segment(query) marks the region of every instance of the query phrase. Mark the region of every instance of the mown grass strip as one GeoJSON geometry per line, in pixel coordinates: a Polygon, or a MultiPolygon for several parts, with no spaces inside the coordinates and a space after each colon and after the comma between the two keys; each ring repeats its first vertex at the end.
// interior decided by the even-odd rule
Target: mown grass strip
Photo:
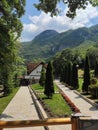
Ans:
{"type": "Polygon", "coordinates": [[[9,103],[16,93],[18,91],[19,87],[15,87],[17,88],[14,88],[12,93],[9,95],[5,97],[1,97],[0,100],[0,115],[2,113],[9,103]]]}
{"type": "MultiPolygon", "coordinates": [[[[72,110],[71,109],[62,97],[60,93],[58,93],[54,94],[52,98],[53,99],[49,99],[43,94],[45,93],[40,93],[44,91],[44,88],[39,85],[40,84],[36,84],[31,87],[37,92],[39,91],[39,96],[45,103],[55,115],[68,115],[72,114],[72,110]]],[[[55,89],[57,93],[58,90],[58,89],[55,84],[55,89]]]]}

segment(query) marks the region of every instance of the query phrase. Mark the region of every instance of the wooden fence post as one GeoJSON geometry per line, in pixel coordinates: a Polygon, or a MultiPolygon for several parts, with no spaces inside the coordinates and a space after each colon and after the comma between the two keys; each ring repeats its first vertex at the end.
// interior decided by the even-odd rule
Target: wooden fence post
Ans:
{"type": "Polygon", "coordinates": [[[77,117],[72,117],[72,130],[78,130],[78,122],[79,118],[77,117]]]}
{"type": "Polygon", "coordinates": [[[83,114],[81,113],[75,113],[77,114],[72,114],[71,121],[72,119],[72,130],[79,130],[79,125],[78,127],[79,123],[79,118],[83,116],[83,114]]]}

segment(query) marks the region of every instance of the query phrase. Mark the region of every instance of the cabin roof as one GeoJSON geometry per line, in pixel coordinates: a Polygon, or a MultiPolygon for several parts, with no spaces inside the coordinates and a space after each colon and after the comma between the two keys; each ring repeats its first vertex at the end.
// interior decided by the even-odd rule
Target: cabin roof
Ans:
{"type": "Polygon", "coordinates": [[[29,74],[34,70],[40,65],[42,64],[43,65],[45,64],[42,62],[38,63],[31,63],[27,64],[27,74],[29,74]]]}

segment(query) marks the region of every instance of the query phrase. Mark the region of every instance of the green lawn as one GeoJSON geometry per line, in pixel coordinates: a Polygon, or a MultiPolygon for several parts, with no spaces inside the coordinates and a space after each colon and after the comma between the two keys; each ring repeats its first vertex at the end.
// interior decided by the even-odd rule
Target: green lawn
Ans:
{"type": "MultiPolygon", "coordinates": [[[[59,115],[63,115],[67,114],[68,115],[72,114],[72,112],[70,108],[62,97],[61,94],[57,93],[53,95],[52,99],[47,99],[47,97],[42,93],[39,94],[39,95],[42,100],[43,98],[43,100],[45,103],[50,109],[54,114],[59,115]]],[[[43,87],[42,87],[38,84],[36,84],[31,87],[38,92],[39,90],[40,92],[44,91],[43,87]]],[[[58,89],[56,85],[55,86],[56,93],[58,90],[58,89]]]]}
{"type": "Polygon", "coordinates": [[[12,93],[9,95],[5,97],[0,98],[0,115],[9,103],[16,93],[18,91],[19,87],[17,87],[13,89],[13,93],[12,93]]]}
{"type": "Polygon", "coordinates": [[[78,91],[80,91],[81,93],[82,90],[83,78],[79,78],[79,86],[78,91]]]}

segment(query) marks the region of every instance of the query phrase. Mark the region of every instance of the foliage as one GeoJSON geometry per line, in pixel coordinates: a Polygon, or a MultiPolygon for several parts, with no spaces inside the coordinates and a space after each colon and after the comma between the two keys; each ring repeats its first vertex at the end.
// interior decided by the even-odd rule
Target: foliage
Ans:
{"type": "Polygon", "coordinates": [[[71,81],[72,73],[72,63],[70,62],[68,62],[68,66],[67,75],[67,82],[65,82],[69,85],[71,85],[71,81]]]}
{"type": "Polygon", "coordinates": [[[66,61],[65,63],[62,67],[61,65],[61,73],[60,78],[60,82],[62,82],[66,83],[67,82],[68,70],[68,65],[66,61]]]}
{"type": "Polygon", "coordinates": [[[57,7],[57,4],[62,1],[66,8],[66,4],[68,6],[68,10],[66,14],[68,17],[73,18],[76,16],[76,10],[78,9],[82,9],[80,8],[85,9],[87,7],[88,3],[92,4],[93,6],[97,6],[98,4],[97,0],[73,0],[75,1],[71,0],[62,0],[64,1],[60,0],[53,0],[55,1],[51,0],[39,0],[39,3],[38,4],[34,4],[37,9],[40,10],[44,11],[46,13],[50,12],[51,14],[51,16],[57,15],[60,11],[57,7]]]}
{"type": "Polygon", "coordinates": [[[98,48],[96,47],[91,47],[91,48],[87,50],[87,55],[89,56],[90,62],[91,67],[94,68],[96,61],[97,56],[98,58],[98,48]]]}
{"type": "MultiPolygon", "coordinates": [[[[69,30],[65,32],[59,33],[58,33],[53,30],[47,30],[38,35],[30,42],[26,42],[22,43],[21,55],[25,58],[27,62],[30,61],[35,61],[33,60],[37,59],[41,60],[44,59],[45,61],[53,58],[55,54],[58,57],[59,53],[65,49],[68,48],[70,48],[72,53],[76,56],[75,57],[73,60],[77,58],[77,54],[79,56],[83,67],[83,60],[85,57],[86,51],[92,47],[98,49],[97,47],[93,47],[94,45],[98,43],[97,41],[98,39],[98,33],[96,33],[97,31],[98,29],[98,25],[96,25],[96,30],[96,32],[94,32],[93,29],[95,26],[94,26],[90,28],[79,28],[75,30],[69,30]],[[49,36],[48,37],[44,37],[47,36],[47,35],[49,34],[49,36]],[[56,54],[57,52],[58,54],[56,54]]],[[[70,51],[67,52],[70,54],[70,51]]],[[[71,55],[69,55],[70,57],[71,59],[71,55]]],[[[64,57],[64,54],[63,55],[64,57]]]]}
{"type": "Polygon", "coordinates": [[[45,85],[45,71],[44,64],[41,71],[41,75],[39,80],[39,84],[44,87],[45,85]]]}
{"type": "Polygon", "coordinates": [[[87,92],[88,94],[88,87],[90,84],[90,69],[89,58],[86,54],[85,60],[84,71],[84,76],[83,81],[84,79],[82,89],[83,92],[87,92]]]}
{"type": "Polygon", "coordinates": [[[1,84],[3,84],[4,88],[4,95],[6,95],[12,91],[13,81],[14,77],[14,73],[15,67],[18,62],[17,63],[19,56],[19,51],[18,53],[19,46],[17,44],[17,40],[20,36],[22,29],[22,24],[19,19],[24,13],[25,0],[15,0],[13,1],[1,0],[0,5],[0,71],[1,75],[0,76],[1,84]]]}
{"type": "Polygon", "coordinates": [[[48,98],[51,98],[54,92],[54,88],[53,79],[53,69],[51,61],[50,60],[47,66],[46,72],[46,76],[45,85],[44,94],[47,95],[48,98]]]}
{"type": "Polygon", "coordinates": [[[97,84],[97,78],[92,78],[90,82],[92,83],[90,84],[94,84],[92,85],[97,84]]]}
{"type": "Polygon", "coordinates": [[[96,60],[94,70],[94,76],[97,77],[98,77],[98,59],[96,57],[96,60]]]}
{"type": "Polygon", "coordinates": [[[89,90],[91,94],[93,97],[98,99],[98,85],[96,84],[92,84],[89,86],[89,90]]]}
{"type": "MultiPolygon", "coordinates": [[[[45,103],[45,106],[46,104],[49,109],[50,107],[50,109],[54,114],[59,115],[66,115],[64,114],[69,115],[72,113],[72,112],[70,108],[67,104],[63,99],[61,95],[61,94],[58,93],[54,94],[52,100],[51,99],[47,99],[47,97],[44,97],[46,96],[42,93],[43,91],[43,87],[38,84],[34,84],[33,86],[32,84],[32,88],[36,91],[34,92],[39,92],[40,93],[39,96],[45,103]]],[[[58,90],[58,89],[56,85],[54,83],[54,88],[57,92],[58,90]]]]}

